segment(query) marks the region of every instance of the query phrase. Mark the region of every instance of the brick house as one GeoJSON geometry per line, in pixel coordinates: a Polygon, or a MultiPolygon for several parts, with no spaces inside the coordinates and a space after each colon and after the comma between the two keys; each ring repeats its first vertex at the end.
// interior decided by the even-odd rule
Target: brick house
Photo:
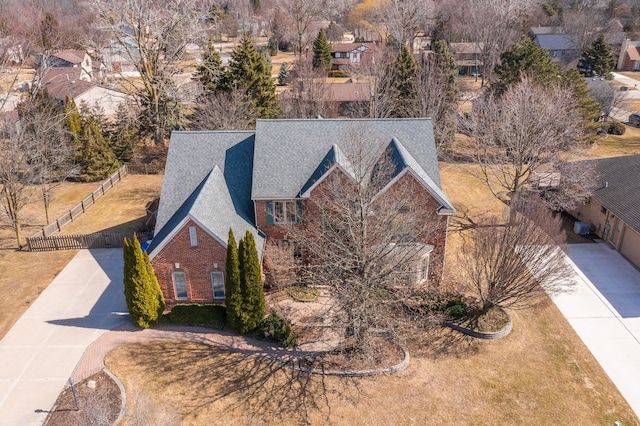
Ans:
{"type": "MultiPolygon", "coordinates": [[[[174,132],[171,137],[156,227],[156,234],[147,250],[169,307],[182,301],[201,302],[223,302],[227,236],[230,227],[238,240],[247,230],[254,235],[260,258],[266,242],[286,239],[285,226],[308,226],[312,223],[319,223],[310,200],[331,186],[336,178],[349,180],[350,166],[344,153],[352,142],[345,135],[356,127],[366,130],[366,135],[374,135],[368,143],[373,152],[387,152],[394,163],[394,175],[380,192],[380,197],[392,196],[399,187],[409,188],[419,207],[419,220],[431,224],[429,233],[412,244],[419,244],[420,264],[411,272],[416,283],[438,285],[442,275],[448,216],[456,213],[441,188],[431,119],[302,119],[298,120],[258,120],[255,131],[174,132]]],[[[398,244],[397,252],[408,249],[398,244]]]]}
{"type": "Polygon", "coordinates": [[[331,46],[332,67],[331,68],[332,71],[348,72],[352,66],[356,66],[361,63],[371,60],[374,51],[377,47],[376,43],[368,42],[364,42],[362,43],[336,43],[331,46]]]}

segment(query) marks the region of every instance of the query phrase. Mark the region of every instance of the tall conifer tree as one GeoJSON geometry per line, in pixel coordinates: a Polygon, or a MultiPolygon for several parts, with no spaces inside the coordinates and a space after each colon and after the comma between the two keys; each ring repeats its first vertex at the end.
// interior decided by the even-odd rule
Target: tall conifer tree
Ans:
{"type": "Polygon", "coordinates": [[[211,92],[216,90],[222,74],[222,65],[221,58],[213,43],[212,39],[210,37],[209,40],[207,49],[203,54],[202,63],[196,67],[195,79],[200,82],[202,88],[205,93],[211,92]]]}
{"type": "Polygon", "coordinates": [[[312,62],[313,68],[318,69],[324,69],[328,72],[330,70],[332,65],[331,62],[332,61],[331,54],[331,46],[328,41],[325,32],[323,28],[321,28],[313,44],[313,58],[312,62]]]}
{"type": "Polygon", "coordinates": [[[245,32],[239,45],[232,52],[229,64],[220,82],[220,89],[229,91],[237,88],[243,90],[250,98],[258,118],[277,118],[280,109],[274,83],[270,76],[272,71],[245,32]]]}
{"type": "Polygon", "coordinates": [[[248,331],[255,329],[264,318],[266,312],[264,294],[263,283],[261,275],[259,258],[253,235],[248,230],[243,239],[242,248],[240,255],[240,277],[241,287],[243,291],[243,311],[246,315],[245,329],[248,331]]]}
{"type": "Polygon", "coordinates": [[[590,47],[585,50],[582,54],[578,64],[578,69],[580,73],[587,77],[591,77],[595,76],[604,77],[608,80],[612,79],[611,73],[614,69],[616,64],[610,45],[605,40],[604,34],[600,34],[590,47]]]}
{"type": "Polygon", "coordinates": [[[395,92],[395,102],[394,109],[396,117],[414,117],[416,113],[417,107],[418,86],[417,79],[417,64],[415,59],[406,45],[403,45],[399,56],[396,62],[396,72],[394,86],[395,92]]]}
{"type": "Polygon", "coordinates": [[[225,282],[226,296],[227,320],[232,329],[239,331],[243,330],[242,323],[242,303],[243,297],[240,284],[239,256],[235,238],[231,228],[229,233],[227,249],[226,270],[226,278],[225,282]]]}

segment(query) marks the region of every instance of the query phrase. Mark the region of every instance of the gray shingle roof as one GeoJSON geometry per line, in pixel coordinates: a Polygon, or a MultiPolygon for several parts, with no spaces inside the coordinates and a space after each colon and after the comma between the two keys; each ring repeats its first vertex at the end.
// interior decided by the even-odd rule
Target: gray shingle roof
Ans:
{"type": "Polygon", "coordinates": [[[633,155],[631,156],[617,157],[595,160],[599,177],[599,189],[595,190],[593,197],[614,214],[637,232],[640,232],[640,155],[633,155]]]}
{"type": "Polygon", "coordinates": [[[169,236],[173,229],[177,226],[188,216],[223,242],[227,241],[229,229],[233,229],[234,233],[239,238],[243,237],[247,230],[254,235],[258,252],[260,257],[264,239],[258,232],[254,224],[235,212],[234,202],[230,193],[228,185],[220,167],[216,165],[213,169],[195,189],[154,238],[148,249],[150,254],[169,236]]]}
{"type": "Polygon", "coordinates": [[[415,119],[311,119],[289,120],[257,120],[252,195],[252,199],[292,199],[297,197],[300,191],[309,181],[334,144],[343,152],[347,153],[359,143],[358,138],[362,137],[370,151],[381,153],[394,138],[401,142],[406,150],[439,189],[440,181],[431,119],[425,118],[415,119]]]}
{"type": "Polygon", "coordinates": [[[536,36],[536,41],[540,47],[546,50],[579,50],[576,44],[573,40],[571,35],[561,34],[541,34],[536,36]]]}
{"type": "Polygon", "coordinates": [[[251,192],[251,172],[253,165],[254,132],[223,131],[206,132],[173,132],[167,158],[156,227],[157,232],[163,227],[216,165],[220,168],[227,183],[236,214],[253,223],[253,207],[250,196],[251,192]]]}

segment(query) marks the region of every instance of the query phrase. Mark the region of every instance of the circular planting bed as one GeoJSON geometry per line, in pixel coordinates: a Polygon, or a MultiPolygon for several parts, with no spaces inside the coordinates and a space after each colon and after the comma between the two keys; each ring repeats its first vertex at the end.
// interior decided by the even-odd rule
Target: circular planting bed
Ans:
{"type": "Polygon", "coordinates": [[[302,286],[291,286],[286,289],[286,293],[292,298],[296,301],[303,302],[311,302],[317,300],[320,292],[317,288],[302,286]]]}
{"type": "Polygon", "coordinates": [[[452,320],[447,320],[443,321],[443,325],[473,337],[484,339],[498,339],[506,336],[512,331],[512,321],[509,315],[502,309],[498,307],[493,307],[484,313],[478,310],[471,310],[460,318],[452,320]]]}

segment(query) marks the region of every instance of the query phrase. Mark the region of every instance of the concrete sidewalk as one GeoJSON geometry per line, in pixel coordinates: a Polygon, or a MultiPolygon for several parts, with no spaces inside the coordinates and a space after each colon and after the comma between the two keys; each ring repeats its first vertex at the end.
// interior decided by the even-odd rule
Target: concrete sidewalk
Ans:
{"type": "Polygon", "coordinates": [[[571,292],[563,293],[553,297],[554,302],[638,416],[640,418],[640,272],[633,267],[616,251],[603,242],[595,244],[575,244],[570,246],[569,261],[576,271],[576,285],[571,292]]]}
{"type": "Polygon", "coordinates": [[[45,290],[0,342],[0,424],[17,425],[42,424],[55,401],[88,346],[104,333],[120,324],[129,321],[123,293],[122,280],[123,259],[121,249],[103,249],[99,250],[81,250],[45,290]]]}

